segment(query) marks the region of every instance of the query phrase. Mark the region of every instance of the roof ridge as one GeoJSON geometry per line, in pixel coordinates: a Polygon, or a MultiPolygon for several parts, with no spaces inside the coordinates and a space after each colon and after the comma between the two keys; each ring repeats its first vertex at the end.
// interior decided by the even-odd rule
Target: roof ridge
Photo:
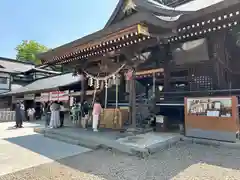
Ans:
{"type": "Polygon", "coordinates": [[[22,61],[18,60],[5,57],[1,57],[0,55],[0,60],[12,62],[23,64],[30,65],[36,65],[34,63],[30,62],[22,61]]]}

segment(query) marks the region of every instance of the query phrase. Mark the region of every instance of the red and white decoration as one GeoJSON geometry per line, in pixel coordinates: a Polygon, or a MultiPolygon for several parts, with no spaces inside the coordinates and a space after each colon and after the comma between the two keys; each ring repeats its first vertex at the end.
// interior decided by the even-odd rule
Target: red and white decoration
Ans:
{"type": "Polygon", "coordinates": [[[68,101],[69,100],[69,96],[67,96],[68,92],[68,90],[64,91],[56,91],[50,92],[50,101],[68,101]]]}
{"type": "Polygon", "coordinates": [[[47,93],[41,93],[40,100],[40,102],[55,101],[67,101],[69,100],[69,96],[66,94],[69,94],[69,91],[67,90],[65,91],[54,91],[47,93]]]}
{"type": "Polygon", "coordinates": [[[49,101],[49,93],[41,93],[40,100],[40,102],[45,102],[49,101]]]}

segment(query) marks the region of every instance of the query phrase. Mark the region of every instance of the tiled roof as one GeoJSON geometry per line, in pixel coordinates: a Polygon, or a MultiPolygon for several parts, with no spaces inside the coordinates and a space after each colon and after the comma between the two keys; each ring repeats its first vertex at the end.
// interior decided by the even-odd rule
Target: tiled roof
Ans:
{"type": "Polygon", "coordinates": [[[9,92],[4,94],[5,95],[23,94],[32,93],[42,92],[46,91],[55,90],[61,87],[69,85],[76,83],[80,81],[79,77],[76,76],[75,78],[72,74],[73,73],[67,73],[69,74],[65,74],[52,77],[48,78],[40,79],[33,82],[23,87],[18,88],[9,92]]]}
{"type": "Polygon", "coordinates": [[[8,60],[5,58],[0,58],[0,65],[6,69],[6,70],[11,71],[23,72],[26,71],[35,67],[35,65],[30,64],[17,61],[12,60],[8,60]]]}
{"type": "Polygon", "coordinates": [[[179,6],[175,8],[176,10],[187,11],[197,11],[211,6],[221,2],[225,1],[227,0],[195,0],[191,1],[185,4],[179,6]]]}
{"type": "Polygon", "coordinates": [[[20,73],[16,71],[3,68],[0,68],[0,72],[9,73],[13,74],[14,73],[20,73]]]}

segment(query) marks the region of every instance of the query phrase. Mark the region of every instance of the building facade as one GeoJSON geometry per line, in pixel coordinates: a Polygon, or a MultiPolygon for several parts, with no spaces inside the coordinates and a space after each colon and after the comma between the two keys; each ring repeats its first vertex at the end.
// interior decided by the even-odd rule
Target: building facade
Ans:
{"type": "MultiPolygon", "coordinates": [[[[89,79],[94,79],[94,87],[99,88],[99,81],[103,81],[108,89],[108,79],[117,73],[121,76],[125,76],[126,72],[130,71],[134,72],[132,78],[130,78],[130,91],[122,91],[128,98],[132,119],[136,119],[137,97],[137,89],[146,90],[145,94],[155,94],[157,104],[161,105],[160,112],[170,116],[178,113],[173,113],[175,110],[183,114],[184,101],[184,97],[199,96],[222,96],[231,94],[238,95],[240,94],[238,63],[239,42],[238,41],[240,14],[240,4],[238,0],[210,0],[206,1],[198,0],[189,1],[171,7],[165,5],[159,0],[148,0],[144,1],[136,0],[120,0],[105,27],[101,30],[72,42],[45,53],[39,56],[43,63],[48,64],[63,64],[76,70],[81,74],[86,74],[89,79]],[[150,72],[137,77],[137,72],[150,72]],[[143,86],[136,86],[136,79],[143,86]],[[160,69],[158,72],[150,71],[154,69],[160,69]],[[153,91],[149,93],[147,91],[153,91]]],[[[120,84],[125,87],[125,82],[120,84]]],[[[105,93],[105,97],[109,95],[105,93]]]]}

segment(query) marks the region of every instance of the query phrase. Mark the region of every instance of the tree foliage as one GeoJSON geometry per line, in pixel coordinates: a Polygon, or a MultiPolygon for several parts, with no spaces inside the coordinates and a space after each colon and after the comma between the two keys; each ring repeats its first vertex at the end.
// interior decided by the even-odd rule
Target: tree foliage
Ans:
{"type": "Polygon", "coordinates": [[[16,57],[17,60],[25,61],[29,61],[34,63],[35,64],[41,64],[40,58],[39,60],[36,55],[43,52],[45,52],[49,49],[46,46],[42,45],[37,42],[33,40],[29,40],[29,41],[24,40],[23,42],[16,47],[17,54],[16,57]]]}

